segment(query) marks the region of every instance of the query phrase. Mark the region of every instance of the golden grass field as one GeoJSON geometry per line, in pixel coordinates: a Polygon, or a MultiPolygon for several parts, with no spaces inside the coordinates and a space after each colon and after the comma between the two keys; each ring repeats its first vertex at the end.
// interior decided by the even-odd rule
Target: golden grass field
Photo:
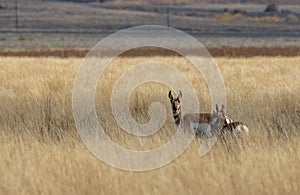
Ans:
{"type": "MultiPolygon", "coordinates": [[[[138,172],[124,171],[110,167],[93,156],[81,141],[75,127],[71,107],[73,82],[82,58],[8,57],[0,57],[0,64],[0,188],[0,194],[168,194],[300,194],[300,188],[300,57],[216,58],[225,82],[227,94],[227,114],[236,120],[240,120],[246,123],[250,129],[250,136],[245,139],[230,139],[227,146],[219,140],[212,150],[204,157],[197,156],[201,141],[194,140],[187,150],[178,158],[168,165],[152,171],[138,172]]],[[[97,111],[104,126],[110,128],[109,133],[113,140],[130,148],[139,149],[141,143],[150,148],[161,144],[169,140],[174,128],[168,96],[169,87],[156,84],[147,84],[136,89],[130,100],[130,111],[137,121],[142,122],[148,119],[146,109],[152,101],[159,101],[166,106],[168,116],[164,128],[155,135],[145,138],[136,138],[123,133],[113,120],[110,108],[110,94],[113,84],[121,74],[134,64],[145,61],[145,57],[129,58],[129,57],[115,59],[99,81],[96,104],[97,111]]],[[[196,77],[191,66],[184,58],[176,57],[153,57],[154,60],[162,61],[173,65],[186,75],[195,87],[203,111],[209,111],[211,104],[208,90],[202,78],[196,77]]]]}

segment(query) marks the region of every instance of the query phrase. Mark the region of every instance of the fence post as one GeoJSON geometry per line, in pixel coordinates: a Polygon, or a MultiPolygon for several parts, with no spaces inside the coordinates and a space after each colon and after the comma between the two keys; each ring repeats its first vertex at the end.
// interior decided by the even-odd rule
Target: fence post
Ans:
{"type": "Polygon", "coordinates": [[[15,27],[17,30],[18,26],[18,0],[15,0],[15,27]]]}
{"type": "Polygon", "coordinates": [[[168,0],[167,7],[167,26],[170,27],[170,4],[169,0],[168,0]]]}

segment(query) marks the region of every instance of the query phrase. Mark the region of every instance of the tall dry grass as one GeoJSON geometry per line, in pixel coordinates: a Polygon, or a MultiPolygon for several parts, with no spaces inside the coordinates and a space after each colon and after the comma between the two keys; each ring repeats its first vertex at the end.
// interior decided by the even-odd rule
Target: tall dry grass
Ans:
{"type": "MultiPolygon", "coordinates": [[[[224,78],[227,92],[227,113],[234,119],[244,121],[250,127],[250,137],[245,140],[232,139],[228,145],[220,142],[203,158],[198,157],[199,141],[195,140],[183,154],[169,165],[152,171],[140,172],[131,172],[115,169],[96,159],[86,148],[81,141],[75,129],[71,107],[72,86],[77,71],[82,59],[76,58],[59,59],[51,58],[1,57],[0,62],[0,192],[2,194],[123,194],[253,194],[299,194],[300,172],[299,128],[300,124],[300,67],[299,69],[300,57],[286,58],[282,57],[272,58],[263,57],[247,58],[216,58],[224,78]]],[[[136,120],[141,122],[149,120],[146,109],[152,101],[161,101],[169,112],[166,124],[160,132],[147,138],[137,138],[124,133],[113,120],[110,108],[110,92],[113,84],[121,74],[134,64],[145,61],[144,57],[136,58],[119,58],[113,61],[111,65],[104,73],[104,77],[99,80],[96,105],[101,123],[110,129],[109,133],[113,140],[130,148],[139,149],[142,143],[151,149],[169,140],[174,126],[167,95],[168,87],[156,84],[147,84],[138,88],[133,94],[130,100],[130,110],[136,120]]],[[[195,87],[203,111],[208,111],[211,105],[208,89],[203,79],[194,75],[193,68],[185,59],[177,57],[154,57],[153,59],[172,64],[186,75],[195,87]]]]}

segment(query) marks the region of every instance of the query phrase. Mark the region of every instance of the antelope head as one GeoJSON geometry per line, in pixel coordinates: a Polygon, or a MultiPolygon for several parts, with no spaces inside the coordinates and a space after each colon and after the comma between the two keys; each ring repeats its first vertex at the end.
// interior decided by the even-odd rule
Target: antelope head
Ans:
{"type": "Polygon", "coordinates": [[[222,130],[225,119],[225,110],[224,112],[225,107],[226,106],[222,105],[222,108],[219,112],[219,109],[217,105],[216,106],[216,111],[213,111],[213,113],[210,123],[211,127],[214,132],[220,132],[222,130]]]}
{"type": "Polygon", "coordinates": [[[170,89],[169,93],[169,97],[172,109],[173,115],[175,122],[176,125],[179,125],[180,124],[181,116],[181,107],[180,100],[182,96],[182,92],[180,90],[178,95],[177,98],[174,98],[170,89]]]}

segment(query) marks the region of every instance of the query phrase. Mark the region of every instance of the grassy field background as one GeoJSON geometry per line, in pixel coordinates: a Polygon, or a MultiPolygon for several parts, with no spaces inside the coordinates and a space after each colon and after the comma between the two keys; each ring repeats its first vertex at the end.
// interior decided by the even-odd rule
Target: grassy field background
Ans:
{"type": "MultiPolygon", "coordinates": [[[[194,140],[187,150],[169,165],[152,171],[140,172],[123,171],[110,167],[94,157],[81,141],[75,127],[72,115],[71,102],[73,82],[82,58],[26,57],[0,57],[0,64],[0,168],[0,193],[17,194],[105,194],[181,194],[299,194],[300,172],[300,139],[299,135],[300,117],[300,67],[299,69],[300,57],[288,57],[216,58],[225,81],[227,96],[227,114],[236,120],[244,121],[250,127],[250,136],[246,139],[237,140],[232,138],[227,145],[219,141],[209,153],[201,159],[197,154],[201,141],[194,140]]],[[[99,81],[96,104],[100,122],[110,127],[110,134],[113,140],[130,148],[138,149],[142,143],[150,148],[168,141],[174,132],[174,126],[167,94],[169,89],[167,86],[152,84],[143,85],[134,92],[130,101],[130,111],[138,121],[147,120],[146,108],[152,101],[160,101],[168,111],[167,121],[163,129],[155,135],[145,138],[136,138],[123,133],[112,119],[109,99],[112,86],[119,76],[130,67],[149,58],[143,57],[121,57],[114,60],[99,81]]],[[[175,56],[155,57],[150,59],[171,64],[185,74],[195,87],[203,111],[210,111],[210,99],[207,87],[203,79],[195,76],[192,66],[183,58],[175,56]]]]}

